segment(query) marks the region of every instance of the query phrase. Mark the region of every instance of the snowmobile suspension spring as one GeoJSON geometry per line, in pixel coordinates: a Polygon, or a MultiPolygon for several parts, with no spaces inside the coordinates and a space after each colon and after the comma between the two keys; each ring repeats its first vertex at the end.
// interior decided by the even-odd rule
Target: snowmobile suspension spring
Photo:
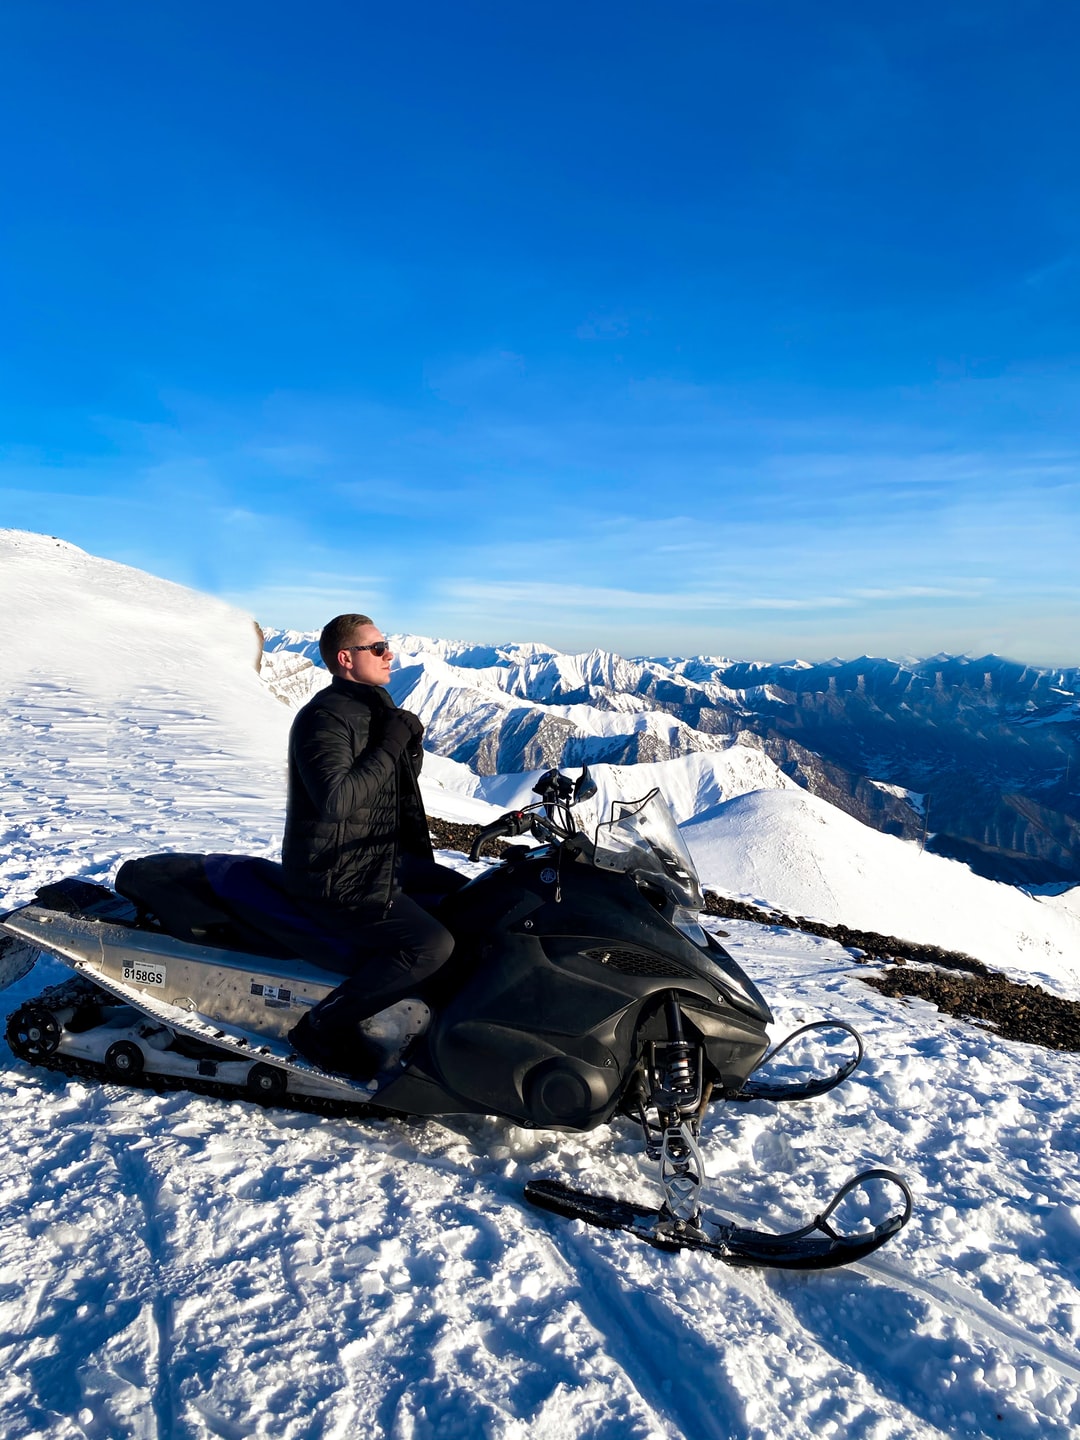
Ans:
{"type": "Polygon", "coordinates": [[[672,1088],[676,1090],[687,1091],[694,1087],[694,1081],[692,1072],[690,1047],[684,1044],[676,1048],[670,1063],[669,1071],[672,1088]]]}
{"type": "Polygon", "coordinates": [[[677,1091],[688,1091],[694,1089],[695,1081],[691,1063],[692,1047],[686,1042],[682,1020],[682,1015],[676,992],[669,992],[665,1003],[670,1045],[669,1051],[668,1072],[671,1088],[677,1091]]]}

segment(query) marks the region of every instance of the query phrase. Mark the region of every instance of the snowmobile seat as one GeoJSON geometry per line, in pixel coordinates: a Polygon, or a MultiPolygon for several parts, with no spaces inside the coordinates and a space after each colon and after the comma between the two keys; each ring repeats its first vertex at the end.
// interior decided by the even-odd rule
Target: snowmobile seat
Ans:
{"type": "Polygon", "coordinates": [[[218,901],[207,879],[204,868],[204,856],[195,854],[157,854],[125,862],[117,873],[115,889],[135,905],[144,919],[153,919],[168,934],[187,943],[211,945],[229,949],[245,949],[244,938],[233,924],[227,908],[218,901]]]}
{"type": "Polygon", "coordinates": [[[280,958],[302,958],[323,968],[347,970],[347,943],[327,933],[285,891],[281,867],[265,859],[229,855],[157,854],[126,862],[117,874],[116,889],[175,938],[192,943],[280,958]]]}
{"type": "Polygon", "coordinates": [[[212,855],[203,858],[205,875],[217,900],[224,905],[235,922],[281,946],[286,954],[298,956],[321,967],[348,972],[352,948],[344,938],[328,932],[320,925],[316,914],[310,913],[301,901],[287,893],[282,866],[271,861],[257,858],[212,855]]]}

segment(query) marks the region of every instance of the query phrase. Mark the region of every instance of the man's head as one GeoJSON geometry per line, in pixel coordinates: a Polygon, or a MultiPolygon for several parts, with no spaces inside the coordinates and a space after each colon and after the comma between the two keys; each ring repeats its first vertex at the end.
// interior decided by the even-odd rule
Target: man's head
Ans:
{"type": "Polygon", "coordinates": [[[380,686],[385,685],[390,673],[392,653],[381,632],[368,616],[357,614],[335,616],[321,631],[319,643],[320,653],[325,665],[332,675],[356,682],[380,686]],[[373,646],[383,650],[383,654],[377,654],[373,646]]]}

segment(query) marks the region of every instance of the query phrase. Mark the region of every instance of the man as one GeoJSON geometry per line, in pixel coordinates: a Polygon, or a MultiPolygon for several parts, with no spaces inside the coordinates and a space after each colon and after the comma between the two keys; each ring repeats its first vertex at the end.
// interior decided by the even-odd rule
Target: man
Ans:
{"type": "Polygon", "coordinates": [[[334,679],[298,713],[290,732],[287,805],[282,861],[286,885],[336,944],[347,979],[302,1019],[289,1036],[297,1051],[318,1065],[367,1080],[378,1069],[382,1054],[360,1031],[359,1022],[411,994],[448,959],[454,944],[452,935],[401,887],[447,893],[460,879],[435,864],[417,779],[421,767],[423,726],[416,715],[395,706],[385,687],[393,658],[390,646],[369,616],[350,614],[334,617],[320,633],[320,654],[334,679]]]}

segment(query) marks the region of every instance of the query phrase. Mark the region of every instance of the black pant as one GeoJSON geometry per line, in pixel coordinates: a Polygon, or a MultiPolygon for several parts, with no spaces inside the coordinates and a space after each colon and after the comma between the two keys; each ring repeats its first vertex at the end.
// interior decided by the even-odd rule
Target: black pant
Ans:
{"type": "Polygon", "coordinates": [[[401,875],[412,894],[397,890],[385,919],[365,920],[341,906],[320,911],[319,922],[348,944],[348,957],[339,964],[348,977],[313,1009],[309,1018],[316,1029],[350,1027],[400,1000],[421,993],[423,984],[448,961],[454,946],[454,937],[413,895],[420,896],[430,907],[466,882],[461,875],[435,863],[408,860],[401,875]]]}
{"type": "Polygon", "coordinates": [[[340,1002],[347,1002],[350,1023],[361,1020],[418,991],[421,984],[448,960],[453,948],[453,937],[433,916],[403,892],[397,893],[385,920],[353,922],[356,927],[349,974],[340,986],[322,1001],[312,1013],[312,1023],[317,1024],[342,1008],[340,1002]]]}

